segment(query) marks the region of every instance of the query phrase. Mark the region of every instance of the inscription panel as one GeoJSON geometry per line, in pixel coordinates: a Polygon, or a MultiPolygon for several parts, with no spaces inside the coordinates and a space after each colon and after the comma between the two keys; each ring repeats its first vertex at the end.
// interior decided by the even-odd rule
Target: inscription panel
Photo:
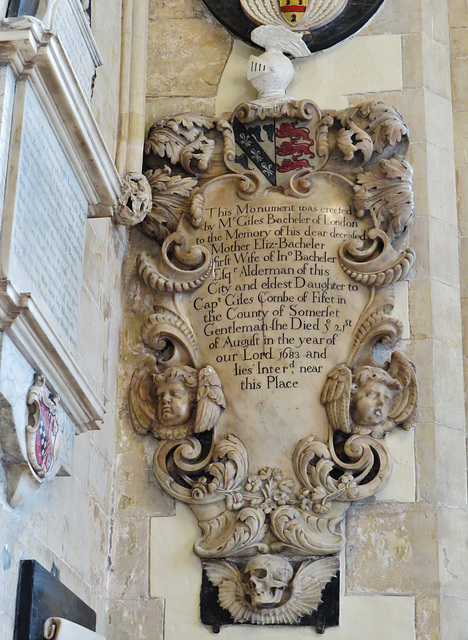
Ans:
{"type": "Polygon", "coordinates": [[[214,276],[191,297],[190,315],[202,353],[202,360],[214,366],[220,375],[230,411],[221,427],[228,433],[241,425],[242,437],[250,453],[250,461],[253,469],[272,464],[272,456],[284,456],[284,460],[274,460],[274,464],[287,464],[298,440],[312,433],[325,442],[329,427],[324,409],[320,403],[320,393],[329,372],[349,351],[353,330],[369,296],[369,291],[347,277],[338,262],[338,246],[352,239],[359,243],[364,237],[365,226],[355,218],[352,209],[352,187],[334,174],[317,174],[311,195],[302,199],[288,197],[274,192],[250,201],[239,199],[234,185],[209,189],[206,194],[204,223],[195,241],[208,247],[215,260],[214,276]]]}
{"type": "Polygon", "coordinates": [[[69,8],[64,3],[57,3],[53,20],[52,25],[53,30],[56,31],[82,90],[89,103],[91,96],[92,80],[95,70],[93,61],[74,17],[69,8]]]}
{"type": "Polygon", "coordinates": [[[19,291],[30,292],[36,301],[44,305],[59,335],[68,347],[76,345],[83,272],[83,262],[87,213],[87,202],[49,123],[36,97],[28,86],[25,93],[24,114],[14,212],[9,270],[9,277],[19,291]]]}

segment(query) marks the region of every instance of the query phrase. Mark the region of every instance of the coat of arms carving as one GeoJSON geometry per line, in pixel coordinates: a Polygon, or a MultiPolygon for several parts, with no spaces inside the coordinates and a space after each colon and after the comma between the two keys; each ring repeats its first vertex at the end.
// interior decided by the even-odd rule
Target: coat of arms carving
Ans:
{"type": "Polygon", "coordinates": [[[60,450],[62,436],[58,418],[58,409],[59,397],[53,393],[48,395],[44,376],[37,372],[34,377],[34,383],[28,391],[27,402],[29,410],[28,424],[26,428],[26,441],[29,463],[37,476],[41,481],[51,475],[55,469],[60,450]]]}

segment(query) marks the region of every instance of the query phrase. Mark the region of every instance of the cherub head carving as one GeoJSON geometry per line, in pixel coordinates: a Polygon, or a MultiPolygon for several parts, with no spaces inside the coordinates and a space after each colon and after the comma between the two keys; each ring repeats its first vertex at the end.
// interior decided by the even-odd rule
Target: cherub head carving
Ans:
{"type": "Polygon", "coordinates": [[[364,366],[356,369],[353,373],[353,382],[351,388],[351,394],[350,411],[353,424],[352,430],[360,432],[380,427],[385,431],[385,427],[396,391],[401,391],[401,384],[384,370],[380,368],[369,366],[364,366]]]}
{"type": "Polygon", "coordinates": [[[198,370],[189,366],[178,366],[168,367],[162,370],[158,369],[154,357],[148,357],[134,372],[130,387],[130,410],[134,429],[141,434],[145,434],[149,429],[156,438],[177,440],[195,433],[211,430],[217,422],[221,412],[225,407],[225,400],[218,375],[211,366],[205,366],[198,370]]]}
{"type": "Polygon", "coordinates": [[[196,370],[187,366],[171,367],[161,373],[152,375],[153,381],[156,387],[157,409],[157,416],[160,424],[159,437],[163,438],[177,439],[185,436],[188,432],[193,430],[189,423],[194,419],[194,410],[196,406],[196,402],[198,383],[198,374],[196,370]]]}
{"type": "Polygon", "coordinates": [[[418,393],[414,368],[410,361],[401,353],[395,351],[387,368],[367,365],[357,367],[353,370],[344,364],[339,365],[330,372],[322,392],[321,401],[325,406],[331,427],[348,434],[353,433],[381,438],[387,432],[398,426],[408,429],[412,426],[416,410],[418,393]]]}

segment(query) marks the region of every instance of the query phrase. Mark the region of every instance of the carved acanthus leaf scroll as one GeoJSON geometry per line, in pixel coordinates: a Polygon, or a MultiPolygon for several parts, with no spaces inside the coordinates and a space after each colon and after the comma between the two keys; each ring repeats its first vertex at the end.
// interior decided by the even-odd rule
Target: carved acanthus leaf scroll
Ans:
{"type": "Polygon", "coordinates": [[[142,229],[144,233],[162,244],[169,234],[175,231],[181,215],[189,211],[189,197],[192,191],[197,186],[197,181],[191,177],[183,177],[179,175],[173,175],[170,167],[165,165],[161,168],[147,171],[146,175],[152,194],[152,207],[142,222],[142,229]]]}
{"type": "MultiPolygon", "coordinates": [[[[383,436],[397,427],[408,429],[414,423],[417,401],[415,369],[403,353],[393,350],[404,328],[393,315],[394,284],[408,276],[415,256],[406,239],[413,211],[412,170],[404,157],[408,144],[408,132],[397,110],[374,101],[338,112],[321,112],[312,101],[283,99],[270,104],[242,103],[230,117],[215,119],[189,114],[161,120],[152,127],[145,150],[153,208],[139,228],[159,243],[153,256],[142,252],[137,259],[137,270],[148,291],[154,293],[154,308],[142,325],[142,348],[146,356],[134,372],[130,386],[130,416],[138,434],[149,432],[160,440],[154,455],[154,471],[162,487],[173,497],[191,506],[202,532],[194,547],[212,583],[219,588],[219,601],[236,621],[257,624],[295,624],[319,605],[323,587],[337,571],[337,554],[345,543],[340,527],[350,503],[375,495],[389,480],[393,465],[383,436]],[[255,215],[249,233],[261,243],[269,234],[284,235],[284,244],[290,250],[282,267],[287,271],[295,249],[314,246],[317,257],[309,288],[316,288],[325,261],[336,262],[339,277],[349,276],[341,290],[366,291],[353,320],[337,322],[331,345],[342,331],[347,331],[346,347],[328,372],[320,397],[328,419],[328,436],[314,436],[314,417],[310,417],[310,435],[293,440],[292,469],[288,472],[276,465],[250,468],[246,429],[255,428],[227,405],[233,382],[220,376],[223,354],[216,351],[225,318],[216,309],[230,289],[219,282],[232,275],[228,261],[245,274],[239,245],[222,249],[223,238],[244,241],[244,227],[235,233],[230,221],[235,214],[212,197],[227,194],[238,199],[244,220],[250,219],[249,207],[267,203],[280,210],[278,227],[271,226],[255,236],[255,215]],[[297,211],[308,212],[322,186],[345,200],[333,232],[335,256],[317,253],[325,246],[303,237],[294,227],[297,211]],[[209,351],[200,330],[191,326],[189,300],[211,327],[209,351]],[[392,354],[382,365],[374,360],[374,349],[383,343],[392,354]],[[271,578],[270,585],[255,586],[258,572],[271,578]],[[284,213],[278,205],[293,202],[294,214],[284,213]],[[245,430],[243,438],[228,432],[245,430]],[[215,287],[215,299],[205,283],[215,287]],[[315,556],[331,556],[314,562],[315,556]],[[223,430],[219,440],[215,429],[223,430]]],[[[246,317],[263,315],[252,307],[247,281],[237,275],[239,288],[231,295],[246,317]]],[[[326,213],[316,210],[309,226],[308,232],[320,230],[326,213]]],[[[331,275],[325,290],[307,294],[315,299],[330,296],[331,275]]],[[[319,326],[312,301],[303,313],[319,326]]],[[[330,318],[320,326],[324,335],[331,326],[330,318]]],[[[235,334],[234,326],[230,343],[246,338],[235,334]]],[[[260,335],[267,325],[257,319],[260,335]]]]}
{"type": "Polygon", "coordinates": [[[192,246],[188,247],[185,238],[177,233],[173,233],[165,240],[156,261],[149,257],[146,252],[141,252],[137,257],[137,270],[143,281],[154,291],[167,292],[180,292],[193,290],[199,288],[210,275],[213,265],[212,257],[204,246],[192,246]]]}
{"type": "MultiPolygon", "coordinates": [[[[225,168],[244,177],[239,183],[239,193],[252,197],[258,197],[260,184],[256,175],[235,164],[236,146],[232,122],[236,119],[245,125],[257,121],[284,118],[313,123],[317,165],[314,170],[325,169],[345,174],[366,166],[377,153],[388,157],[397,153],[404,154],[408,146],[408,131],[399,113],[393,108],[381,103],[369,102],[338,112],[321,112],[312,100],[296,100],[288,99],[268,106],[252,103],[243,103],[236,108],[228,122],[225,118],[216,119],[188,113],[158,121],[151,127],[145,149],[147,167],[152,167],[145,175],[152,189],[153,208],[142,220],[141,230],[161,244],[176,228],[181,216],[190,215],[193,225],[199,227],[202,219],[203,198],[196,186],[204,181],[203,176],[212,177],[225,173],[225,168]],[[160,166],[160,159],[171,162],[181,174],[173,174],[167,163],[160,166]]],[[[391,159],[388,165],[382,164],[380,176],[375,176],[377,182],[385,172],[387,180],[393,181],[395,187],[386,209],[400,221],[400,229],[404,232],[405,213],[392,213],[398,187],[406,189],[405,195],[411,191],[411,168],[406,164],[400,170],[402,183],[398,184],[398,160],[391,159]]],[[[367,199],[374,196],[371,179],[373,169],[352,179],[363,188],[357,191],[355,205],[359,211],[368,210],[367,199]]],[[[409,253],[402,262],[400,279],[405,277],[413,261],[409,253]]],[[[292,176],[291,193],[307,193],[306,188],[298,188],[298,178],[292,176]]],[[[383,271],[391,270],[396,260],[393,254],[385,258],[383,271]]],[[[359,277],[359,270],[347,265],[350,277],[359,277]]],[[[401,202],[401,206],[408,212],[412,205],[401,202]]],[[[390,241],[398,237],[388,230],[390,241]]],[[[385,199],[386,193],[382,192],[380,197],[385,199]]],[[[383,224],[382,229],[386,230],[389,225],[383,224]]],[[[386,274],[386,283],[391,278],[386,274]]]]}
{"type": "Polygon", "coordinates": [[[186,114],[162,119],[150,128],[145,146],[145,155],[153,154],[162,158],[167,157],[173,165],[179,164],[189,173],[195,173],[206,170],[212,158],[215,145],[214,140],[207,137],[206,133],[215,127],[215,119],[197,114],[186,114]]]}
{"type": "Polygon", "coordinates": [[[381,160],[378,169],[358,174],[354,202],[357,217],[364,216],[368,211],[373,219],[374,227],[384,230],[391,242],[401,237],[408,229],[413,215],[414,201],[412,185],[413,170],[409,163],[400,156],[396,156],[388,160],[381,160]]]}
{"type": "Polygon", "coordinates": [[[345,131],[349,129],[352,135],[358,134],[362,136],[363,131],[372,142],[374,153],[381,154],[386,147],[393,148],[393,154],[405,152],[408,147],[408,129],[398,111],[393,107],[380,102],[369,101],[350,108],[336,112],[328,112],[334,117],[335,121],[340,123],[345,131]],[[394,149],[397,144],[399,149],[394,149]]]}
{"type": "Polygon", "coordinates": [[[150,212],[152,207],[151,196],[151,189],[146,176],[136,172],[131,172],[122,179],[122,188],[119,203],[115,209],[115,218],[118,223],[127,226],[134,226],[142,222],[150,212]]]}

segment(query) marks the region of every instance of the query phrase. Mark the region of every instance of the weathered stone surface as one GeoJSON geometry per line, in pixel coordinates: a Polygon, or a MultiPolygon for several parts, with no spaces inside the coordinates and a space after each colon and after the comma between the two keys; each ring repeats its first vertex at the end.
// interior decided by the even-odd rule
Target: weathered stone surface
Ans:
{"type": "Polygon", "coordinates": [[[462,343],[460,303],[460,291],[455,287],[442,283],[438,281],[434,281],[431,286],[431,296],[434,304],[433,309],[433,334],[434,338],[450,346],[460,348],[462,343]]]}
{"type": "Polygon", "coordinates": [[[452,74],[452,86],[453,106],[456,111],[468,111],[468,89],[466,81],[466,61],[461,58],[456,58],[452,60],[451,68],[452,74]]]}
{"type": "Polygon", "coordinates": [[[436,426],[436,450],[437,456],[435,469],[438,479],[436,492],[438,504],[442,504],[447,506],[465,508],[467,495],[466,484],[458,480],[466,474],[466,446],[465,435],[463,431],[455,429],[440,424],[436,426]],[[447,457],[450,457],[450,465],[446,464],[447,457]]]}
{"type": "Polygon", "coordinates": [[[177,97],[173,98],[148,98],[146,102],[146,130],[148,131],[153,123],[162,118],[178,113],[192,112],[193,113],[201,113],[208,116],[216,116],[216,101],[214,97],[210,98],[189,98],[177,97]]]}
{"type": "Polygon", "coordinates": [[[89,519],[91,523],[93,541],[89,548],[90,564],[90,581],[100,595],[106,598],[107,592],[107,578],[109,547],[109,533],[111,525],[110,517],[106,514],[96,502],[90,505],[89,519]]]}
{"type": "Polygon", "coordinates": [[[115,508],[119,516],[143,516],[149,514],[153,516],[171,516],[175,514],[174,500],[163,491],[156,479],[152,470],[152,459],[154,451],[154,442],[148,438],[136,443],[134,449],[118,455],[116,471],[116,503],[115,508]]]}
{"type": "Polygon", "coordinates": [[[422,22],[420,5],[416,3],[409,5],[403,0],[397,0],[391,3],[385,2],[380,10],[375,17],[365,28],[361,33],[365,35],[373,35],[385,33],[408,34],[420,32],[422,22]]]}
{"type": "Polygon", "coordinates": [[[436,462],[436,455],[435,438],[436,424],[420,422],[415,437],[416,475],[417,501],[434,504],[436,500],[436,494],[437,490],[434,469],[436,462]]]}
{"type": "Polygon", "coordinates": [[[427,159],[427,174],[422,176],[426,184],[428,203],[427,210],[429,215],[449,224],[457,225],[457,207],[455,183],[455,175],[453,157],[453,151],[443,150],[436,144],[428,143],[426,147],[427,159]]]}
{"type": "Polygon", "coordinates": [[[468,165],[463,165],[458,167],[457,174],[457,185],[458,207],[458,214],[460,222],[460,229],[463,236],[468,236],[468,217],[465,212],[468,211],[468,165]]]}
{"type": "Polygon", "coordinates": [[[107,146],[113,156],[116,148],[119,101],[117,97],[119,95],[120,69],[121,19],[121,5],[113,0],[106,0],[92,4],[92,20],[93,34],[96,38],[100,53],[104,64],[97,69],[95,86],[91,103],[92,110],[100,127],[107,146]]]}
{"type": "Polygon", "coordinates": [[[175,22],[164,20],[149,24],[148,69],[148,77],[147,96],[195,96],[206,97],[215,95],[219,79],[230,51],[231,39],[222,27],[195,19],[182,19],[175,22]]]}
{"type": "Polygon", "coordinates": [[[149,538],[149,518],[129,518],[119,517],[114,524],[111,546],[111,559],[109,579],[109,597],[118,600],[133,600],[146,597],[148,593],[148,560],[149,538]]]}
{"type": "Polygon", "coordinates": [[[455,287],[459,287],[458,258],[458,253],[457,249],[458,239],[458,230],[455,225],[442,222],[434,218],[429,218],[430,252],[431,272],[433,277],[447,284],[455,287]]]}
{"type": "Polygon", "coordinates": [[[438,597],[428,597],[420,596],[416,598],[415,606],[416,640],[439,640],[440,636],[439,601],[438,597]]]}
{"type": "Polygon", "coordinates": [[[428,304],[431,300],[431,283],[427,280],[420,279],[410,282],[409,301],[409,318],[411,330],[411,337],[415,340],[423,340],[432,334],[432,330],[433,324],[432,319],[432,315],[428,313],[428,304]]]}
{"type": "Polygon", "coordinates": [[[107,627],[106,636],[115,640],[147,640],[150,638],[157,639],[163,637],[164,627],[164,600],[161,598],[153,599],[141,599],[133,601],[125,600],[112,601],[109,605],[107,611],[107,627]]]}
{"type": "Polygon", "coordinates": [[[468,624],[468,603],[466,599],[455,597],[442,597],[440,606],[441,614],[441,638],[464,638],[468,624]]]}
{"type": "Polygon", "coordinates": [[[441,586],[441,594],[447,597],[466,601],[468,597],[468,582],[466,578],[468,574],[468,512],[464,509],[459,509],[447,507],[441,507],[438,511],[438,520],[440,547],[439,554],[439,562],[441,586]]]}
{"type": "Polygon", "coordinates": [[[428,507],[416,506],[406,508],[402,506],[379,504],[356,508],[347,520],[347,591],[352,594],[373,593],[404,594],[419,593],[431,595],[437,592],[438,578],[438,569],[433,560],[437,555],[437,528],[435,516],[428,507]]]}
{"type": "Polygon", "coordinates": [[[442,96],[449,98],[451,93],[450,70],[450,60],[449,56],[448,43],[442,43],[436,40],[423,35],[423,57],[430,59],[430,64],[426,64],[424,74],[426,88],[442,96]]]}
{"type": "Polygon", "coordinates": [[[176,19],[193,17],[194,13],[194,0],[149,0],[149,18],[150,22],[159,20],[160,19],[176,19]]]}
{"type": "Polygon", "coordinates": [[[438,0],[422,0],[421,4],[422,30],[425,34],[425,35],[434,40],[448,45],[449,39],[448,3],[442,2],[438,0]]]}
{"type": "Polygon", "coordinates": [[[406,88],[416,88],[421,86],[424,82],[424,69],[422,53],[422,34],[409,34],[402,37],[403,57],[403,86],[406,88]]]}
{"type": "Polygon", "coordinates": [[[464,387],[462,354],[461,350],[435,341],[433,352],[434,374],[434,383],[437,390],[434,405],[434,418],[436,422],[460,429],[464,429],[465,424],[464,398],[463,393],[464,387]]]}
{"type": "Polygon", "coordinates": [[[462,112],[454,112],[454,119],[455,143],[455,162],[458,170],[467,169],[464,165],[468,165],[468,111],[462,112]]]}
{"type": "Polygon", "coordinates": [[[449,23],[451,28],[462,27],[468,27],[468,14],[466,4],[466,0],[449,0],[449,23]]]}

